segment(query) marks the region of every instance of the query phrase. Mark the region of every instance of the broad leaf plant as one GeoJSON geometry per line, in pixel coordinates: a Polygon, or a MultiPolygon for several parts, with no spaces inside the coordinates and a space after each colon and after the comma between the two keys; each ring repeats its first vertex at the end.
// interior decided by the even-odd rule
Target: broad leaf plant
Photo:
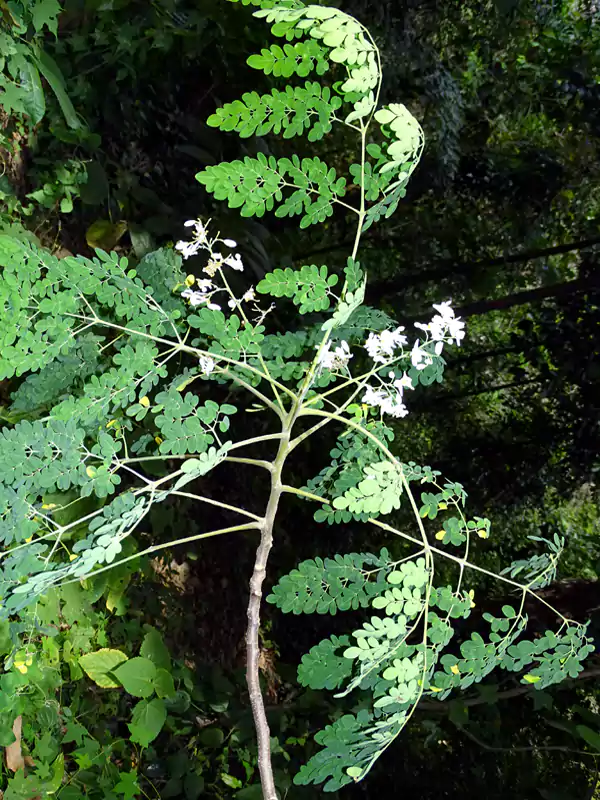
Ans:
{"type": "MultiPolygon", "coordinates": [[[[315,522],[333,524],[361,521],[411,545],[411,554],[397,561],[388,552],[339,554],[305,561],[277,583],[267,600],[285,613],[332,614],[350,609],[367,610],[361,627],[320,642],[302,659],[297,678],[303,686],[346,694],[359,689],[372,699],[356,713],[343,715],[315,736],[321,748],[295,776],[296,784],[323,783],[327,792],[362,779],[407,724],[422,698],[441,700],[484,679],[495,667],[517,673],[537,690],[577,674],[592,647],[584,626],[555,611],[557,627],[534,639],[525,639],[527,599],[549,604],[535,592],[553,579],[564,542],[546,541],[547,553],[516,563],[495,576],[470,560],[471,540],[490,536],[490,520],[468,515],[465,488],[429,467],[400,462],[392,450],[399,419],[407,417],[411,391],[442,379],[445,347],[460,345],[465,327],[446,300],[435,304],[433,318],[411,333],[368,304],[367,269],[358,259],[362,233],[395,213],[425,142],[419,123],[401,102],[380,106],[381,64],[378,48],[365,26],[339,9],[292,0],[252,0],[256,17],[266,22],[279,41],[247,59],[250,67],[285,80],[286,86],[261,96],[253,91],[215,111],[207,124],[246,137],[271,133],[317,141],[340,125],[356,136],[356,157],[344,177],[318,157],[258,155],[208,167],[196,176],[207,191],[246,217],[298,217],[302,228],[321,223],[336,213],[349,215],[356,227],[354,244],[340,275],[321,263],[274,270],[255,285],[234,292],[245,266],[237,244],[204,219],[189,220],[190,239],[146,256],[134,270],[123,256],[98,250],[95,257],[58,258],[28,241],[0,236],[0,379],[12,379],[15,387],[0,435],[1,614],[14,621],[53,587],[87,581],[147,554],[206,537],[250,533],[260,537],[248,595],[247,682],[257,736],[262,794],[268,800],[278,798],[270,758],[270,733],[259,678],[261,600],[281,502],[290,493],[316,504],[315,522]],[[134,534],[155,504],[180,496],[237,515],[238,523],[138,549],[134,534]],[[265,508],[243,508],[202,493],[202,478],[227,462],[262,473],[270,489],[265,508]],[[455,621],[468,617],[474,604],[468,575],[484,572],[513,591],[517,600],[498,615],[483,614],[488,630],[453,644],[455,621]],[[320,437],[327,425],[340,430],[330,462],[303,487],[286,482],[288,462],[310,437],[320,437]],[[245,439],[241,392],[272,420],[272,432],[245,439]],[[294,304],[301,319],[285,333],[269,330],[276,299],[294,304]],[[401,504],[414,514],[414,531],[399,530],[392,522],[401,504]],[[454,583],[445,586],[436,577],[436,565],[445,560],[456,566],[454,583]],[[183,260],[201,265],[202,277],[185,275],[183,260]],[[158,461],[169,467],[157,478],[152,468],[158,461]],[[273,448],[269,458],[251,456],[266,447],[273,448]],[[65,507],[82,512],[65,517],[65,507]]],[[[153,701],[160,721],[165,718],[160,697],[153,701]]]]}

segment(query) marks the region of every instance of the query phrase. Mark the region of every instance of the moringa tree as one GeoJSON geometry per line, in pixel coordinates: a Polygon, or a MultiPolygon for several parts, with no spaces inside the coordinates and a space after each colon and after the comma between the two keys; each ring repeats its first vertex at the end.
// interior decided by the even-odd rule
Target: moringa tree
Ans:
{"type": "MultiPolygon", "coordinates": [[[[343,554],[304,562],[276,585],[268,600],[286,612],[322,614],[360,608],[371,609],[368,619],[348,636],[332,636],[314,647],[301,661],[298,680],[305,686],[338,690],[341,697],[359,688],[372,696],[368,708],[342,716],[315,737],[323,747],[297,774],[296,783],[323,782],[328,791],[362,779],[404,728],[422,697],[445,699],[454,690],[467,688],[498,667],[520,673],[522,682],[541,688],[577,673],[591,646],[584,626],[557,613],[558,628],[534,640],[520,639],[526,625],[525,600],[553,579],[563,543],[558,537],[546,542],[547,552],[513,564],[496,576],[469,560],[471,539],[490,536],[490,520],[467,515],[465,488],[428,467],[399,461],[393,454],[394,429],[389,421],[407,417],[406,392],[442,379],[445,346],[461,344],[465,325],[447,302],[439,302],[429,323],[416,323],[413,337],[384,313],[365,304],[366,271],[357,258],[363,232],[396,210],[423,149],[423,130],[403,104],[378,105],[381,77],[379,50],[368,31],[355,19],[334,8],[264,0],[256,13],[284,41],[248,58],[249,66],[284,78],[332,75],[331,87],[311,80],[261,96],[252,92],[216,111],[208,124],[246,136],[271,132],[318,141],[338,124],[356,134],[357,157],[347,170],[357,188],[349,193],[346,179],[317,157],[262,155],[208,167],[196,176],[207,190],[246,216],[298,216],[302,228],[325,221],[337,209],[356,220],[355,239],[341,276],[323,264],[276,270],[238,292],[232,278],[245,268],[236,243],[200,219],[190,220],[191,239],[145,257],[135,269],[116,253],[58,259],[27,241],[0,236],[1,378],[24,377],[13,397],[12,426],[0,431],[0,533],[2,544],[2,612],[13,618],[53,587],[87,580],[148,554],[194,540],[236,532],[257,532],[260,537],[250,584],[247,632],[247,681],[257,735],[262,792],[266,800],[277,798],[270,756],[270,732],[259,680],[259,631],[263,587],[281,499],[287,492],[317,503],[315,522],[333,524],[359,520],[411,545],[409,554],[397,560],[388,552],[343,554]],[[138,549],[133,534],[151,508],[169,497],[186,497],[237,516],[238,523],[138,549]],[[253,510],[201,493],[201,478],[225,462],[263,471],[270,488],[266,508],[253,510]],[[468,578],[472,570],[485,572],[515,590],[516,603],[503,607],[501,616],[483,615],[490,628],[452,647],[454,620],[468,617],[475,600],[468,578]],[[286,483],[286,466],[298,448],[333,424],[341,429],[330,462],[304,487],[286,483]],[[276,333],[267,331],[272,305],[260,305],[261,296],[290,299],[301,317],[296,328],[276,333]],[[238,395],[248,393],[257,409],[272,420],[272,432],[244,439],[238,395]],[[415,529],[410,533],[393,526],[393,514],[403,503],[414,513],[415,529]],[[436,565],[442,559],[457,565],[451,586],[436,581],[436,565]],[[201,265],[202,276],[184,275],[182,258],[201,265]],[[61,514],[67,506],[84,509],[67,523],[61,514]],[[267,445],[274,448],[270,458],[256,457],[267,445]],[[156,478],[156,463],[167,465],[156,478]]],[[[152,701],[155,713],[164,703],[160,696],[152,701]]]]}

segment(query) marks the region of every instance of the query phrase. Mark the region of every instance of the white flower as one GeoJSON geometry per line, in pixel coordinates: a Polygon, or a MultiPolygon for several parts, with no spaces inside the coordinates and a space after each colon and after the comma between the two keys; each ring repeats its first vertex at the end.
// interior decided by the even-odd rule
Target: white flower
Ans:
{"type": "Polygon", "coordinates": [[[326,369],[332,370],[345,368],[350,360],[353,356],[346,341],[341,341],[339,346],[332,351],[330,342],[327,343],[319,355],[317,363],[319,370],[326,369]]]}
{"type": "Polygon", "coordinates": [[[187,259],[197,254],[200,248],[200,243],[195,241],[188,242],[181,240],[175,245],[175,249],[180,252],[183,258],[187,259]]]}
{"type": "MultiPolygon", "coordinates": [[[[394,417],[400,418],[404,417],[408,414],[408,410],[403,402],[402,392],[400,391],[390,395],[385,389],[381,388],[377,390],[367,384],[365,395],[363,397],[362,402],[370,406],[379,407],[382,412],[394,417]]],[[[404,378],[396,382],[401,384],[404,378]]]]}
{"type": "Polygon", "coordinates": [[[207,279],[196,279],[196,285],[201,292],[207,292],[213,288],[213,284],[211,280],[207,279]]]}
{"type": "Polygon", "coordinates": [[[204,292],[192,290],[193,289],[189,288],[180,293],[182,297],[189,300],[191,306],[196,307],[202,304],[207,302],[207,296],[204,292]]]}
{"type": "Polygon", "coordinates": [[[240,305],[241,302],[250,302],[255,300],[256,295],[253,287],[250,287],[244,294],[241,299],[241,301],[233,297],[228,300],[228,305],[230,309],[233,309],[240,305]]]}
{"type": "Polygon", "coordinates": [[[432,358],[422,350],[419,340],[417,339],[414,344],[411,353],[411,364],[419,370],[421,370],[425,368],[433,363],[432,358]]]}
{"type": "Polygon", "coordinates": [[[223,244],[230,248],[234,248],[238,246],[236,241],[232,239],[227,238],[222,240],[223,244]]]}
{"type": "MultiPolygon", "coordinates": [[[[222,260],[225,264],[231,267],[236,270],[241,271],[244,269],[242,261],[240,254],[233,254],[222,260]]],[[[215,253],[215,258],[217,257],[215,253]]],[[[222,256],[219,257],[222,259],[222,256]]]]}
{"type": "Polygon", "coordinates": [[[415,327],[426,332],[429,332],[433,341],[439,341],[444,339],[446,327],[442,318],[436,315],[431,322],[426,324],[420,323],[415,323],[415,327]]]}
{"type": "MultiPolygon", "coordinates": [[[[414,390],[414,386],[412,382],[412,378],[405,372],[403,376],[399,379],[396,379],[393,383],[399,394],[402,395],[405,388],[409,389],[414,390]]],[[[390,374],[393,375],[393,373],[390,374]]]]}
{"type": "Polygon", "coordinates": [[[457,346],[460,346],[460,341],[464,338],[465,334],[465,323],[459,318],[455,318],[449,321],[448,326],[450,337],[449,343],[451,344],[455,341],[457,346]]]}
{"type": "Polygon", "coordinates": [[[183,298],[188,299],[191,306],[194,307],[205,304],[211,310],[219,310],[222,308],[218,305],[210,302],[211,292],[207,291],[213,286],[212,282],[204,279],[203,279],[197,283],[202,286],[200,291],[194,290],[190,288],[185,289],[181,294],[183,298]]]}
{"type": "Polygon", "coordinates": [[[194,227],[194,235],[196,242],[200,245],[204,245],[208,243],[207,226],[205,226],[201,219],[192,220],[187,220],[184,224],[185,227],[194,227]]]}
{"type": "MultiPolygon", "coordinates": [[[[460,318],[455,316],[455,312],[450,305],[450,301],[445,301],[438,304],[433,304],[433,308],[438,311],[429,324],[415,323],[415,327],[422,330],[428,331],[431,335],[432,340],[439,343],[447,340],[449,344],[457,343],[458,347],[465,334],[464,330],[465,324],[460,318]]],[[[436,354],[441,354],[443,348],[436,347],[436,354]]]]}
{"type": "Polygon", "coordinates": [[[402,401],[402,397],[399,393],[395,398],[387,397],[385,401],[381,405],[381,410],[385,413],[397,418],[402,418],[408,415],[408,410],[402,401]]]}
{"type": "Polygon", "coordinates": [[[433,308],[439,313],[442,318],[446,321],[455,317],[454,312],[450,305],[451,301],[450,300],[437,304],[433,304],[433,308]]]}
{"type": "Polygon", "coordinates": [[[370,406],[379,406],[386,396],[384,392],[380,389],[376,390],[369,385],[367,385],[365,394],[362,399],[363,403],[370,406]]]}
{"type": "Polygon", "coordinates": [[[407,342],[407,337],[401,334],[405,327],[399,327],[394,330],[385,330],[378,334],[371,332],[368,337],[364,346],[372,359],[376,362],[384,362],[393,356],[396,348],[404,346],[407,342]]]}
{"type": "Polygon", "coordinates": [[[200,368],[204,375],[209,375],[213,372],[215,367],[215,363],[213,359],[207,356],[201,356],[199,361],[200,368]]]}

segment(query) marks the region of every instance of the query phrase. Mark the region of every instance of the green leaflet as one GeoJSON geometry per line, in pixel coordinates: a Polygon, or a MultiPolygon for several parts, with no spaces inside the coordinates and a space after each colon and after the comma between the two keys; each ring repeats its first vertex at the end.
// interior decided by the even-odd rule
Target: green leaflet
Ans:
{"type": "Polygon", "coordinates": [[[541,537],[532,536],[527,537],[533,541],[542,542],[548,546],[549,552],[534,555],[527,559],[521,559],[514,562],[500,573],[515,578],[519,576],[534,588],[542,588],[548,585],[555,579],[557,566],[565,544],[564,538],[555,533],[552,541],[541,537]]]}
{"type": "Polygon", "coordinates": [[[12,393],[10,411],[16,413],[30,413],[40,409],[48,409],[67,395],[78,393],[76,388],[92,374],[94,373],[99,365],[99,350],[104,338],[88,333],[78,338],[75,346],[64,355],[60,355],[56,359],[36,373],[28,375],[18,388],[12,393]]]}
{"type": "MultiPolygon", "coordinates": [[[[389,129],[392,140],[387,146],[385,153],[386,162],[378,167],[381,174],[392,172],[396,174],[402,170],[405,174],[402,179],[405,183],[418,162],[424,143],[424,137],[422,129],[418,122],[403,104],[394,103],[377,111],[374,116],[379,123],[389,129]],[[403,170],[404,165],[409,165],[408,170],[403,170]]],[[[390,186],[387,191],[394,187],[390,186]]]]}
{"type": "Polygon", "coordinates": [[[230,208],[239,208],[242,216],[263,216],[265,212],[274,210],[277,202],[275,213],[278,217],[301,215],[300,228],[323,221],[333,213],[333,203],[345,194],[345,178],[338,178],[334,169],[329,167],[317,157],[301,159],[297,156],[279,159],[259,153],[257,158],[245,157],[243,161],[239,160],[208,167],[195,176],[217,200],[227,200],[230,208]]]}
{"type": "Polygon", "coordinates": [[[320,326],[323,331],[329,331],[342,326],[349,320],[352,315],[361,305],[364,299],[366,288],[366,280],[353,292],[347,290],[336,307],[333,316],[320,326]]]}
{"type": "Polygon", "coordinates": [[[379,555],[351,553],[343,555],[336,555],[334,559],[312,559],[302,562],[297,568],[279,580],[266,601],[275,605],[285,613],[291,612],[295,614],[305,613],[336,614],[338,610],[344,611],[368,606],[372,598],[380,593],[386,585],[385,576],[393,567],[388,551],[383,549],[379,555]]]}
{"type": "Polygon", "coordinates": [[[32,244],[2,235],[0,239],[0,265],[3,269],[0,282],[0,379],[41,369],[74,346],[73,331],[80,323],[76,316],[93,319],[89,303],[95,302],[98,308],[133,330],[156,335],[164,334],[171,327],[162,309],[152,302],[152,293],[129,267],[127,259],[98,249],[96,258],[70,257],[60,260],[32,244]]]}
{"type": "Polygon", "coordinates": [[[262,70],[267,75],[272,74],[276,77],[290,78],[294,73],[301,77],[306,77],[313,69],[319,75],[323,74],[330,68],[326,55],[326,50],[313,40],[292,43],[288,43],[281,47],[275,44],[261,50],[261,53],[250,56],[247,61],[248,65],[253,68],[262,70]]]}
{"type": "MultiPolygon", "coordinates": [[[[182,455],[187,453],[194,454],[204,454],[214,442],[216,430],[223,433],[229,429],[229,416],[238,410],[233,406],[228,404],[221,405],[209,399],[201,406],[199,397],[189,392],[184,396],[174,389],[159,393],[156,397],[156,405],[152,410],[157,414],[156,423],[163,439],[159,448],[160,453],[182,455]]],[[[215,451],[213,467],[217,463],[217,455],[215,451]]],[[[206,472],[212,467],[207,463],[206,472]]],[[[202,462],[197,469],[202,469],[202,462]]]]}
{"type": "Polygon", "coordinates": [[[81,397],[69,397],[54,407],[53,414],[56,418],[64,420],[76,420],[81,427],[90,432],[100,425],[105,426],[114,421],[114,415],[118,415],[120,410],[126,408],[138,398],[146,395],[158,383],[159,379],[167,377],[167,368],[159,364],[158,351],[154,344],[145,340],[134,340],[133,344],[124,345],[113,358],[113,366],[100,375],[95,375],[84,385],[81,397]]]}
{"type": "Polygon", "coordinates": [[[356,779],[364,776],[372,764],[389,744],[396,738],[404,725],[406,718],[404,714],[398,713],[377,722],[367,710],[361,710],[356,716],[351,714],[344,715],[315,736],[315,741],[324,747],[304,765],[294,779],[294,783],[301,785],[324,782],[324,790],[329,792],[336,791],[356,779]]]}
{"type": "Polygon", "coordinates": [[[386,312],[363,305],[354,310],[345,322],[337,326],[335,330],[336,338],[348,341],[348,342],[357,341],[363,342],[366,337],[365,332],[372,331],[380,332],[398,325],[386,312]]]}
{"type": "Polygon", "coordinates": [[[304,265],[300,270],[284,269],[277,269],[265,275],[264,279],[259,282],[256,288],[259,293],[280,297],[284,296],[292,298],[294,304],[299,307],[300,314],[329,309],[330,303],[330,288],[337,284],[339,278],[335,275],[328,275],[327,266],[304,265]]]}
{"type": "Polygon", "coordinates": [[[143,256],[136,268],[137,275],[141,278],[146,285],[152,288],[152,296],[165,310],[169,312],[172,318],[176,319],[181,315],[182,307],[182,302],[179,296],[175,295],[174,291],[183,287],[186,276],[182,268],[182,258],[174,249],[162,248],[143,256]]]}
{"type": "MultiPolygon", "coordinates": [[[[279,5],[291,8],[298,7],[303,7],[304,3],[300,0],[241,0],[242,5],[247,6],[249,5],[256,6],[263,8],[270,8],[276,5],[279,5]]],[[[229,2],[238,2],[238,0],[229,0],[229,2]]]]}
{"type": "Polygon", "coordinates": [[[278,134],[282,132],[285,139],[308,132],[308,141],[317,141],[331,130],[331,123],[336,111],[342,104],[341,98],[331,95],[331,90],[316,83],[309,82],[302,87],[286,87],[285,91],[272,90],[270,94],[261,96],[256,92],[248,92],[240,99],[221,107],[207,120],[207,124],[225,131],[236,131],[243,139],[255,135],[262,136],[271,132],[278,134]]]}
{"type": "Polygon", "coordinates": [[[262,346],[262,353],[267,358],[281,357],[287,359],[301,356],[308,347],[314,345],[309,336],[308,331],[301,331],[295,332],[289,331],[284,334],[278,333],[265,336],[262,346]]]}
{"type": "Polygon", "coordinates": [[[300,684],[316,690],[327,689],[331,690],[339,688],[346,679],[352,674],[352,662],[343,656],[343,651],[347,649],[350,643],[349,636],[340,637],[333,635],[312,648],[308,653],[304,655],[298,668],[298,680],[300,684]]]}
{"type": "Polygon", "coordinates": [[[367,466],[364,471],[366,477],[356,486],[351,488],[342,495],[335,498],[333,502],[333,507],[339,510],[347,509],[354,514],[364,513],[373,516],[380,514],[389,514],[392,510],[400,507],[400,497],[402,493],[402,477],[396,466],[390,462],[383,461],[367,466]]]}
{"type": "MultiPolygon", "coordinates": [[[[338,438],[336,445],[330,452],[331,464],[323,469],[316,477],[307,483],[308,491],[321,496],[335,498],[342,495],[349,489],[356,486],[364,477],[364,469],[380,457],[380,453],[371,439],[356,431],[349,431],[338,438]]],[[[315,512],[314,519],[318,522],[326,521],[330,524],[343,521],[348,522],[353,518],[364,521],[368,518],[367,514],[353,514],[348,510],[339,510],[327,504],[315,512]]],[[[384,441],[392,441],[393,432],[382,422],[370,422],[366,426],[369,431],[384,441]]]]}
{"type": "Polygon", "coordinates": [[[109,470],[113,457],[123,446],[106,433],[101,433],[97,444],[92,447],[89,455],[84,443],[84,433],[73,420],[66,422],[52,419],[45,423],[24,421],[16,424],[13,428],[0,429],[0,482],[5,486],[27,491],[34,498],[55,490],[65,491],[73,486],[80,487],[84,497],[92,493],[102,498],[115,491],[115,486],[120,483],[120,477],[109,470]]]}
{"type": "Polygon", "coordinates": [[[365,28],[353,17],[335,8],[319,6],[310,6],[298,9],[277,6],[271,9],[265,9],[255,12],[255,16],[265,18],[268,23],[273,23],[271,30],[275,36],[284,36],[289,40],[309,36],[330,50],[329,57],[332,61],[346,66],[348,74],[346,79],[340,87],[347,101],[354,103],[354,111],[349,120],[358,119],[369,114],[374,104],[374,97],[369,97],[379,82],[379,71],[376,58],[374,44],[370,41],[365,28]]]}
{"type": "Polygon", "coordinates": [[[257,354],[264,336],[264,326],[259,324],[254,326],[242,321],[236,314],[232,314],[227,318],[223,312],[201,307],[197,312],[188,317],[188,324],[213,341],[208,345],[208,350],[216,356],[224,354],[232,358],[239,359],[242,353],[246,355],[257,354]]]}
{"type": "Polygon", "coordinates": [[[229,442],[219,449],[212,447],[205,453],[201,453],[198,458],[187,459],[182,465],[183,476],[179,477],[173,486],[173,490],[179,490],[184,486],[200,477],[204,475],[221,463],[226,456],[229,442]]]}
{"type": "Polygon", "coordinates": [[[33,510],[26,490],[23,486],[15,489],[9,486],[0,485],[0,543],[6,546],[24,541],[33,536],[39,528],[39,524],[33,520],[33,510]]]}

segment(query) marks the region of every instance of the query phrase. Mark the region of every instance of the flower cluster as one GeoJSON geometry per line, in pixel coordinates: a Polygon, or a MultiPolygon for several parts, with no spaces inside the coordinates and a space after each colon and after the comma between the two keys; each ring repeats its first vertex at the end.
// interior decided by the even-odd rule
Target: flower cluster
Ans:
{"type": "Polygon", "coordinates": [[[435,351],[438,356],[442,351],[444,342],[460,346],[460,342],[464,338],[465,334],[464,328],[465,324],[460,318],[455,316],[454,310],[450,307],[450,301],[445,301],[439,304],[433,304],[433,308],[438,311],[429,324],[415,323],[415,327],[422,330],[430,333],[432,341],[436,342],[435,351]]]}
{"type": "MultiPolygon", "coordinates": [[[[405,354],[404,347],[409,342],[402,327],[377,333],[371,332],[363,346],[375,364],[390,364],[405,357],[410,357],[411,366],[420,371],[432,365],[434,358],[441,355],[445,343],[459,345],[465,334],[464,330],[465,324],[454,312],[450,305],[450,300],[432,306],[438,312],[428,324],[415,323],[415,327],[426,332],[427,337],[422,343],[418,338],[414,343],[410,352],[405,354]]],[[[400,378],[396,378],[396,373],[388,372],[389,382],[384,381],[379,374],[374,375],[380,382],[379,389],[367,384],[363,402],[367,405],[380,408],[382,412],[395,417],[405,417],[408,411],[404,403],[404,389],[414,389],[412,380],[406,373],[400,378]]]]}
{"type": "Polygon", "coordinates": [[[395,350],[399,347],[403,347],[408,341],[407,337],[403,335],[404,327],[399,327],[394,330],[385,330],[378,334],[371,332],[368,337],[364,346],[373,361],[382,363],[393,358],[395,350]]]}
{"type": "Polygon", "coordinates": [[[197,307],[201,305],[205,305],[212,310],[220,310],[221,307],[217,304],[210,301],[214,293],[220,290],[208,279],[204,279],[196,280],[191,276],[197,288],[194,290],[190,288],[185,289],[180,295],[185,299],[187,299],[192,307],[197,307]]]}
{"type": "Polygon", "coordinates": [[[191,241],[182,240],[176,243],[175,248],[181,254],[184,259],[197,255],[200,250],[206,250],[210,256],[210,262],[204,269],[211,277],[215,274],[216,270],[222,266],[228,266],[237,271],[243,271],[244,267],[240,253],[225,256],[214,250],[215,244],[220,243],[233,250],[238,246],[235,240],[228,238],[218,238],[210,239],[208,235],[208,223],[203,223],[201,219],[196,220],[188,220],[183,224],[187,227],[193,227],[193,237],[191,241]]]}
{"type": "Polygon", "coordinates": [[[329,342],[322,348],[318,356],[317,365],[319,373],[324,369],[335,370],[343,369],[347,366],[349,361],[352,357],[347,341],[341,341],[338,347],[332,350],[332,344],[329,342]]]}
{"type": "MultiPolygon", "coordinates": [[[[228,290],[216,286],[211,280],[221,268],[226,266],[238,271],[243,271],[244,267],[240,253],[233,253],[226,256],[214,249],[218,242],[231,249],[237,248],[237,242],[229,238],[209,238],[208,224],[199,219],[186,221],[184,226],[193,228],[193,237],[191,241],[178,241],[174,248],[186,259],[196,255],[203,249],[209,253],[209,262],[202,270],[210,277],[197,280],[191,275],[186,282],[188,286],[180,295],[194,307],[204,305],[212,310],[221,310],[221,306],[212,300],[214,293],[228,290]],[[196,289],[190,288],[195,283],[196,289]]],[[[249,289],[242,299],[247,302],[254,299],[254,289],[249,289]]],[[[228,302],[229,308],[233,308],[240,303],[232,297],[228,302]]]]}
{"type": "Polygon", "coordinates": [[[403,397],[405,389],[414,389],[412,380],[406,373],[399,379],[395,379],[395,374],[392,370],[388,375],[392,380],[390,384],[382,384],[378,390],[369,385],[366,386],[366,391],[362,401],[367,405],[380,408],[382,412],[394,417],[400,418],[404,417],[409,413],[404,403],[403,397]]]}

